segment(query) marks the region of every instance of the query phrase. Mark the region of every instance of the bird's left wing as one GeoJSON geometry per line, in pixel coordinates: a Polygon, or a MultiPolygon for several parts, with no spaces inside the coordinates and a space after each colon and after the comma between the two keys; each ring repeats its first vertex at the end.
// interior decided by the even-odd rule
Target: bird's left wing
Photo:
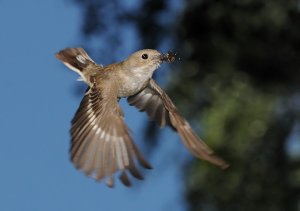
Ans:
{"type": "Polygon", "coordinates": [[[128,171],[135,177],[139,179],[143,178],[137,169],[135,163],[136,158],[142,166],[146,168],[152,168],[143,157],[131,139],[128,129],[123,120],[123,114],[117,102],[117,96],[112,93],[116,93],[113,86],[110,86],[107,82],[105,85],[105,89],[98,85],[95,79],[92,83],[93,85],[84,97],[74,118],[72,121],[72,127],[70,131],[72,139],[70,152],[72,161],[76,167],[95,179],[100,181],[104,178],[108,178],[107,181],[108,186],[114,186],[113,174],[119,170],[121,173],[120,178],[124,185],[129,186],[131,185],[126,172],[128,171]]]}
{"type": "Polygon", "coordinates": [[[171,126],[174,130],[178,132],[184,144],[191,153],[197,157],[208,161],[223,168],[228,167],[228,164],[223,160],[214,154],[212,150],[203,142],[193,130],[189,124],[181,115],[171,100],[167,95],[156,83],[153,79],[150,79],[148,86],[144,89],[135,95],[128,97],[128,103],[137,107],[141,111],[146,111],[150,118],[154,120],[162,127],[166,125],[171,126]]]}

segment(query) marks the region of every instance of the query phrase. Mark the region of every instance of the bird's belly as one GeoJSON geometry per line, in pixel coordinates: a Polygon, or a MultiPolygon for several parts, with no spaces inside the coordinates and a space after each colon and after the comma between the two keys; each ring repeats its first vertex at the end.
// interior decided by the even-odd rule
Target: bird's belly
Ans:
{"type": "Polygon", "coordinates": [[[148,71],[144,69],[131,69],[126,71],[120,72],[117,79],[119,84],[118,97],[127,97],[136,94],[146,87],[149,82],[149,79],[152,77],[153,71],[148,71]]]}

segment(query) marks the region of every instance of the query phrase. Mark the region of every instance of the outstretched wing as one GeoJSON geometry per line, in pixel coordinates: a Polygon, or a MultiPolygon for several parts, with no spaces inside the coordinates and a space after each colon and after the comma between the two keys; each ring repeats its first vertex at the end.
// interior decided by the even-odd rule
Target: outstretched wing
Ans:
{"type": "Polygon", "coordinates": [[[77,168],[85,172],[86,175],[90,176],[99,181],[107,177],[107,185],[111,187],[114,185],[114,172],[121,171],[120,178],[124,185],[129,186],[131,185],[127,175],[127,170],[135,177],[139,179],[144,179],[136,168],[135,159],[137,159],[142,166],[146,168],[152,168],[143,157],[133,142],[127,127],[124,122],[122,112],[117,101],[117,96],[112,96],[113,88],[106,84],[105,89],[101,88],[94,80],[94,84],[86,94],[83,99],[77,112],[72,122],[72,127],[70,131],[72,139],[70,152],[72,161],[77,168]]]}
{"type": "Polygon", "coordinates": [[[227,168],[229,165],[223,160],[215,155],[211,149],[201,140],[193,130],[189,124],[180,114],[175,106],[171,100],[167,95],[156,83],[153,79],[150,79],[148,86],[143,90],[135,95],[128,97],[128,103],[137,107],[141,111],[146,111],[150,118],[158,123],[162,128],[166,125],[170,126],[178,132],[184,144],[191,153],[197,157],[208,161],[223,168],[227,168]]]}

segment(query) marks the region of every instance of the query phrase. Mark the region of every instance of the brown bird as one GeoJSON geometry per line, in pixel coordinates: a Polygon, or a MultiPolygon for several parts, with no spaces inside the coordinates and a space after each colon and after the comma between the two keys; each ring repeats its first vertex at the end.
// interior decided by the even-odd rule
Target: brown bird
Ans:
{"type": "Polygon", "coordinates": [[[72,121],[71,134],[71,146],[70,151],[71,159],[77,169],[82,170],[87,175],[99,181],[105,179],[108,186],[113,188],[114,184],[114,174],[120,171],[120,179],[125,186],[131,185],[127,172],[138,179],[144,179],[136,167],[136,160],[145,168],[152,169],[151,165],[146,161],[134,143],[131,137],[127,126],[124,121],[123,113],[118,103],[119,99],[126,96],[128,103],[147,113],[151,119],[156,121],[160,127],[169,126],[179,133],[183,143],[190,152],[197,157],[208,161],[222,168],[228,167],[227,163],[215,155],[211,149],[198,137],[189,124],[180,114],[171,100],[152,78],[153,73],[160,65],[164,61],[173,62],[175,58],[173,53],[162,54],[156,50],[148,49],[137,51],[121,62],[108,65],[104,67],[95,63],[82,48],[67,48],[56,54],[56,57],[71,69],[78,73],[82,79],[89,87],[72,121]]]}

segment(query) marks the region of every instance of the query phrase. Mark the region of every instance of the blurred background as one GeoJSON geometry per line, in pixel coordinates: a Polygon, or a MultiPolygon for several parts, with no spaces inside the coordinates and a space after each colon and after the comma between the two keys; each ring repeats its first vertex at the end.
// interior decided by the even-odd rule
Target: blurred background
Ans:
{"type": "Polygon", "coordinates": [[[300,210],[300,6],[300,2],[296,0],[275,0],[271,1],[249,0],[240,1],[194,0],[187,1],[179,0],[142,1],[134,0],[58,0],[46,1],[30,0],[24,1],[0,0],[0,22],[1,102],[0,125],[1,134],[0,149],[0,210],[44,210],[73,210],[142,210],[147,211],[171,209],[177,211],[193,210],[216,211],[222,210],[267,211],[300,210]],[[121,101],[127,122],[132,130],[134,139],[155,168],[150,171],[144,171],[145,181],[134,181],[134,187],[130,189],[124,187],[118,182],[114,189],[109,189],[102,183],[98,184],[73,168],[68,156],[70,122],[80,102],[86,86],[76,80],[78,76],[56,60],[54,54],[64,47],[84,47],[94,60],[104,65],[124,59],[134,51],[145,48],[153,48],[165,52],[172,49],[180,59],[174,63],[162,65],[155,75],[157,81],[167,92],[198,133],[217,153],[231,164],[230,168],[223,171],[206,162],[195,159],[187,153],[176,134],[168,128],[161,130],[153,123],[148,122],[146,115],[127,105],[125,100],[121,101]]]}

